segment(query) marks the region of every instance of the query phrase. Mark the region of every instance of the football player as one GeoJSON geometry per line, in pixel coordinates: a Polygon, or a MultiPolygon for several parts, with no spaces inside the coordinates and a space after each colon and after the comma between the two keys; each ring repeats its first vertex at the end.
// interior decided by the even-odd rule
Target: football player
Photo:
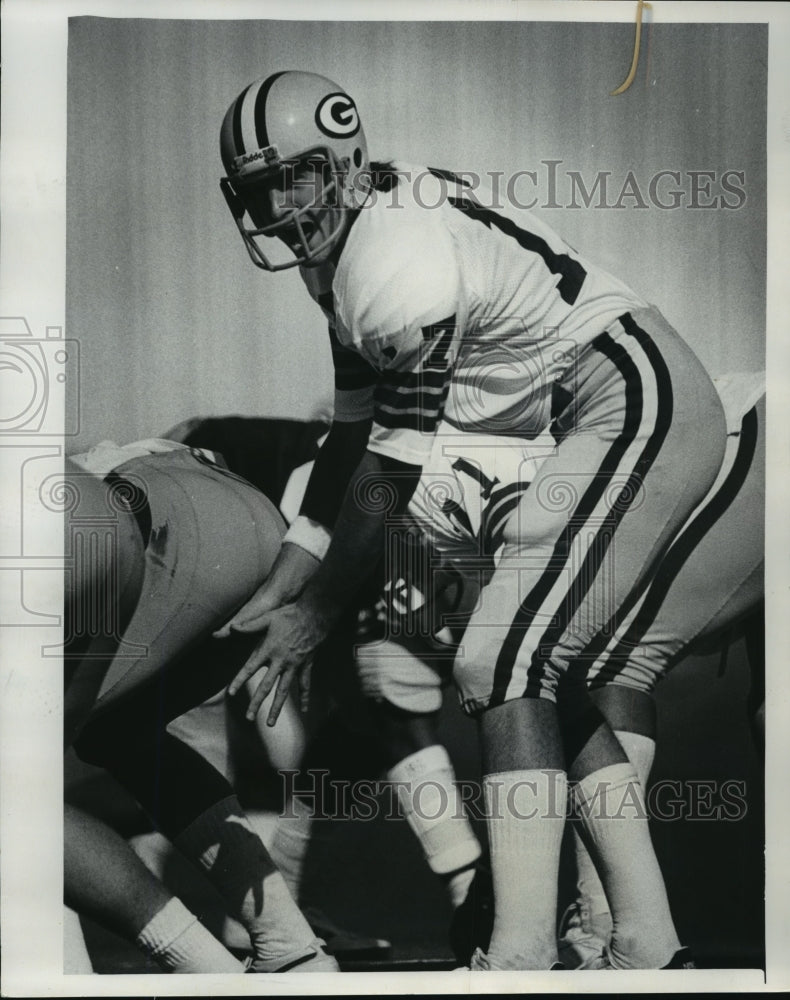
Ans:
{"type": "MultiPolygon", "coordinates": [[[[615,633],[596,651],[591,649],[587,679],[593,700],[605,716],[646,789],[655,752],[656,716],[653,695],[657,684],[691,649],[726,643],[733,627],[760,633],[763,588],[765,445],[764,377],[758,373],[732,375],[717,380],[728,423],[727,452],[716,482],[667,552],[649,587],[645,588],[615,633]]],[[[513,439],[468,435],[465,439],[439,429],[432,453],[408,510],[444,558],[460,568],[474,595],[500,545],[504,522],[532,481],[551,441],[519,442],[513,439]]],[[[582,838],[575,832],[578,895],[561,920],[560,957],[568,968],[600,968],[612,929],[612,919],[603,886],[582,838]]],[[[749,651],[752,680],[748,709],[759,748],[762,744],[760,717],[763,697],[762,658],[749,651]]],[[[464,952],[469,943],[457,938],[458,952],[464,952]]]]}
{"type": "MultiPolygon", "coordinates": [[[[758,376],[726,381],[722,397],[728,415],[728,439],[726,457],[713,488],[669,549],[649,587],[645,588],[614,634],[589,653],[588,682],[594,702],[607,719],[646,788],[655,753],[656,737],[655,686],[668,671],[694,649],[728,644],[730,631],[737,626],[745,633],[752,680],[748,703],[749,718],[759,751],[763,745],[764,660],[753,640],[763,634],[763,595],[765,447],[765,401],[758,376]]],[[[568,967],[597,968],[611,933],[612,916],[595,864],[578,833],[575,838],[577,873],[577,897],[563,915],[560,928],[560,955],[568,967]]]]}
{"type": "MultiPolygon", "coordinates": [[[[453,649],[433,637],[440,631],[439,616],[459,609],[445,605],[459,593],[448,594],[447,581],[436,571],[431,582],[414,574],[430,568],[421,535],[406,531],[393,533],[389,556],[358,600],[360,606],[321,654],[322,665],[336,674],[343,669],[346,677],[342,693],[331,698],[335,705],[313,735],[302,760],[282,766],[301,770],[287,819],[279,822],[271,850],[295,897],[301,902],[301,874],[306,851],[328,826],[311,822],[315,811],[333,811],[329,803],[316,802],[315,770],[328,770],[330,779],[377,779],[381,771],[395,786],[404,813],[419,842],[427,864],[445,885],[452,906],[462,904],[481,850],[458,795],[452,762],[438,735],[439,709],[452,665],[453,649]],[[413,621],[421,610],[436,612],[437,624],[413,621]],[[443,603],[436,607],[434,592],[443,603]]],[[[187,444],[219,451],[231,469],[250,479],[277,505],[289,524],[296,518],[317,450],[330,422],[231,417],[191,421],[167,434],[178,434],[187,444]]],[[[308,901],[306,911],[315,929],[330,927],[319,909],[308,901]]],[[[375,943],[363,938],[352,948],[353,940],[344,932],[349,957],[375,943]]],[[[179,719],[178,734],[193,741],[202,723],[194,718],[189,735],[179,719]]],[[[261,736],[267,745],[272,742],[271,730],[261,726],[261,736]]],[[[337,954],[337,937],[320,934],[337,954]]]]}
{"type": "MultiPolygon", "coordinates": [[[[74,459],[83,472],[77,483],[77,495],[99,488],[107,493],[106,509],[84,515],[81,503],[70,514],[71,547],[77,579],[93,535],[103,530],[111,547],[121,529],[135,542],[127,571],[138,587],[122,621],[108,602],[99,632],[87,627],[84,617],[74,616],[72,656],[78,657],[75,676],[98,697],[74,742],[78,754],[83,760],[105,768],[128,788],[181,853],[203,872],[223,898],[228,914],[246,928],[253,946],[252,972],[337,971],[337,962],[328,954],[292,898],[285,883],[225,778],[200,754],[162,728],[170,721],[223,688],[248,651],[233,640],[218,657],[210,633],[252,593],[269,571],[280,546],[285,524],[273,505],[254,487],[217,464],[209,454],[168,441],[152,440],[119,447],[109,441],[74,459]],[[226,532],[229,517],[236,529],[226,532]]],[[[172,925],[157,928],[157,948],[169,943],[172,925]]],[[[67,726],[73,717],[67,700],[67,726]]]]}
{"type": "Polygon", "coordinates": [[[641,795],[637,773],[587,692],[585,650],[628,611],[633,594],[651,578],[671,540],[714,482],[725,448],[723,409],[710,379],[694,353],[656,310],[620,281],[584,258],[532,213],[498,206],[473,178],[396,163],[371,164],[355,102],[339,86],[313,73],[281,72],[250,84],[231,104],[222,126],[223,191],[252,261],[268,271],[298,265],[309,292],[329,319],[337,388],[333,425],[315,463],[301,511],[266,583],[231,621],[232,630],[264,633],[229,689],[232,694],[264,667],[268,668],[248,706],[251,714],[276,685],[270,720],[273,724],[291,683],[333,627],[379,558],[387,520],[407,507],[441,418],[463,433],[493,431],[532,439],[548,429],[557,443],[504,527],[501,557],[466,631],[454,670],[465,710],[479,720],[495,902],[494,928],[488,951],[472,957],[475,969],[549,969],[557,963],[555,924],[558,868],[568,781],[591,824],[615,925],[606,955],[614,968],[658,968],[678,963],[681,950],[646,823],[599,822],[591,802],[604,784],[611,812],[641,795]],[[286,260],[266,251],[277,241],[292,255],[286,260]]]}
{"type": "MultiPolygon", "coordinates": [[[[64,496],[72,501],[66,520],[66,553],[72,564],[65,577],[64,724],[65,746],[69,747],[90,714],[118,642],[118,634],[127,627],[143,589],[142,538],[133,514],[111,492],[111,487],[92,476],[81,474],[80,469],[67,460],[63,486],[64,496]],[[112,532],[111,544],[106,544],[108,527],[112,532]],[[96,608],[109,612],[97,617],[96,608]]],[[[110,827],[66,802],[64,810],[64,899],[71,909],[66,910],[64,963],[67,972],[92,972],[92,967],[74,910],[92,917],[134,943],[166,972],[185,973],[244,972],[244,968],[174,895],[146,869],[126,842],[110,827]]]]}
{"type": "MultiPolygon", "coordinates": [[[[458,638],[483,582],[492,571],[505,523],[555,442],[549,434],[530,442],[487,435],[459,434],[444,424],[435,435],[432,452],[410,503],[408,529],[402,524],[390,533],[388,579],[376,606],[363,611],[356,643],[356,663],[366,696],[391,708],[378,718],[384,723],[395,708],[404,719],[414,715],[424,727],[438,708],[458,638]],[[428,547],[411,534],[412,524],[430,541],[428,547]]],[[[690,644],[722,632],[757,609],[762,594],[762,493],[764,478],[764,398],[751,405],[764,390],[761,376],[736,375],[716,380],[728,418],[728,448],[717,482],[671,548],[657,579],[587,674],[597,701],[645,786],[655,748],[655,722],[651,695],[659,679],[685,654],[690,644]]],[[[278,500],[287,521],[293,521],[310,471],[314,444],[325,434],[325,426],[247,418],[213,419],[196,423],[185,439],[194,446],[210,446],[233,456],[234,467],[258,476],[262,488],[278,500]],[[290,473],[282,442],[290,442],[290,458],[302,452],[311,460],[290,473]],[[252,464],[263,454],[272,459],[259,468],[252,464]],[[298,444],[306,433],[308,447],[298,444]]],[[[581,838],[576,837],[579,895],[564,916],[560,953],[566,967],[593,968],[599,964],[612,926],[603,889],[581,838]]],[[[271,850],[297,899],[302,857],[313,834],[309,808],[280,825],[271,850]]],[[[457,819],[442,832],[472,859],[480,852],[459,824],[450,793],[444,790],[445,814],[457,819]]],[[[426,812],[432,820],[416,831],[423,845],[435,848],[437,813],[423,802],[413,821],[418,827],[426,812]]],[[[464,898],[467,883],[457,872],[450,882],[455,904],[464,898]]],[[[458,923],[454,935],[460,956],[472,953],[458,923]]],[[[443,851],[427,857],[433,867],[441,867],[443,851]]],[[[343,734],[335,725],[328,741],[335,745],[343,734]]],[[[395,770],[406,808],[412,802],[395,770]]],[[[436,783],[436,775],[423,779],[427,788],[436,783]]],[[[415,748],[407,766],[421,760],[415,748]]],[[[206,731],[196,716],[192,727],[206,731]]]]}

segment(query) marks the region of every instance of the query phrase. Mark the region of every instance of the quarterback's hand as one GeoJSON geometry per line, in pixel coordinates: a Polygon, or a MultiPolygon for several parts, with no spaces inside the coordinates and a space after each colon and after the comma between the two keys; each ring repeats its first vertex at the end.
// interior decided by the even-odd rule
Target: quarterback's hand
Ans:
{"type": "Polygon", "coordinates": [[[297,603],[268,612],[259,619],[259,629],[264,632],[254,651],[229,685],[228,692],[232,697],[254,674],[266,669],[251,698],[246,714],[248,719],[254,719],[261,705],[277,683],[277,688],[267,719],[268,726],[274,725],[284,704],[295,677],[299,676],[304,695],[309,676],[309,668],[315,651],[325,637],[325,628],[310,607],[297,603]]]}
{"type": "Polygon", "coordinates": [[[231,632],[250,633],[262,631],[268,613],[296,599],[320,564],[317,558],[297,545],[286,543],[282,548],[268,578],[228,622],[212,634],[217,638],[226,638],[231,632]]]}

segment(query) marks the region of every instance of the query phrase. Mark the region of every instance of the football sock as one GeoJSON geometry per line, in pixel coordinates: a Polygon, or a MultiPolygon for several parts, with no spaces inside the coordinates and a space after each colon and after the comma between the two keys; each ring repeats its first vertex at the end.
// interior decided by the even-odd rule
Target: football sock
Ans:
{"type": "Polygon", "coordinates": [[[229,914],[243,924],[250,935],[255,956],[253,964],[254,971],[274,971],[312,952],[315,935],[294,901],[282,876],[275,866],[263,843],[254,831],[236,798],[230,797],[219,802],[197,819],[174,840],[175,846],[202,868],[225,900],[229,914]]]}
{"type": "Polygon", "coordinates": [[[644,793],[647,789],[647,784],[655,756],[656,744],[653,738],[637,733],[615,729],[614,734],[624,750],[629,760],[635,768],[644,793]]]}
{"type": "Polygon", "coordinates": [[[316,824],[313,820],[313,810],[296,795],[287,804],[287,816],[281,816],[278,820],[270,850],[272,858],[283,877],[293,898],[299,902],[307,852],[314,837],[320,837],[322,830],[331,825],[325,822],[316,824]]]}
{"type": "MultiPolygon", "coordinates": [[[[583,840],[578,831],[574,831],[574,847],[577,871],[577,897],[585,902],[591,919],[593,928],[602,938],[607,937],[611,929],[611,920],[608,901],[597,871],[583,840]]],[[[614,734],[623,748],[629,760],[633,764],[643,791],[646,787],[655,754],[655,740],[641,734],[618,730],[614,734]]]]}
{"type": "Polygon", "coordinates": [[[612,925],[608,900],[594,863],[584,842],[578,831],[574,829],[574,848],[577,876],[577,900],[584,905],[589,915],[588,920],[597,935],[604,939],[608,938],[612,925]]]}
{"type": "Polygon", "coordinates": [[[189,910],[174,896],[148,923],[137,936],[136,944],[166,971],[176,973],[244,973],[244,965],[233,957],[217,939],[213,937],[189,910]]]}
{"type": "Polygon", "coordinates": [[[468,866],[443,877],[451,905],[457,909],[465,900],[472,882],[474,880],[475,870],[474,863],[470,863],[468,866]]]}
{"type": "Polygon", "coordinates": [[[572,785],[572,792],[585,835],[587,845],[609,902],[613,920],[612,940],[609,948],[612,965],[619,968],[659,968],[669,961],[680,946],[670,912],[663,879],[652,845],[642,789],[634,765],[620,763],[601,768],[572,785]]]}
{"type": "Polygon", "coordinates": [[[495,906],[494,928],[486,959],[491,969],[549,969],[558,959],[555,933],[559,860],[565,818],[567,781],[565,772],[545,769],[502,772],[485,776],[483,782],[490,847],[495,906]]]}
{"type": "Polygon", "coordinates": [[[405,757],[387,772],[387,780],[395,784],[402,812],[418,840],[431,871],[444,878],[452,904],[456,906],[463,902],[474,874],[472,866],[481,854],[480,845],[473,831],[455,783],[455,773],[446,748],[440,745],[432,745],[405,757]]]}

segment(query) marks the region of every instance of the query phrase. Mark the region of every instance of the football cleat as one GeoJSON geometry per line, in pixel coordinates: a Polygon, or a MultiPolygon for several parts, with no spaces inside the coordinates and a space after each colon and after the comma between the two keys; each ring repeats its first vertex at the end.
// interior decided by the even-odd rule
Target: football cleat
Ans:
{"type": "Polygon", "coordinates": [[[479,861],[464,902],[454,911],[449,934],[451,947],[456,958],[465,968],[468,964],[474,952],[488,947],[493,929],[494,912],[493,887],[490,868],[486,862],[479,861]]]}
{"type": "Polygon", "coordinates": [[[330,972],[339,972],[339,966],[335,958],[328,954],[321,939],[316,938],[307,949],[303,949],[298,953],[264,961],[253,959],[246,971],[248,973],[278,973],[293,972],[297,973],[330,972]]]}
{"type": "Polygon", "coordinates": [[[337,958],[340,962],[385,957],[390,951],[392,946],[390,941],[361,934],[338,926],[320,909],[308,906],[301,909],[316,936],[325,942],[326,951],[337,958]]]}
{"type": "Polygon", "coordinates": [[[609,940],[611,926],[609,920],[595,919],[591,913],[587,902],[582,898],[570,904],[565,911],[560,921],[558,937],[558,955],[566,968],[579,970],[601,967],[597,964],[602,957],[609,940]]]}
{"type": "Polygon", "coordinates": [[[678,950],[668,964],[662,967],[664,969],[696,969],[697,967],[693,959],[690,949],[684,946],[678,950]]]}
{"type": "MultiPolygon", "coordinates": [[[[668,963],[660,968],[660,970],[671,969],[696,969],[690,950],[686,947],[681,947],[673,956],[668,963]]],[[[620,967],[613,965],[608,948],[605,948],[603,953],[598,960],[585,966],[586,969],[608,970],[619,971],[620,967]]]]}
{"type": "MultiPolygon", "coordinates": [[[[492,971],[487,955],[478,947],[475,950],[472,956],[469,968],[470,971],[492,971]]],[[[549,971],[562,971],[566,970],[566,966],[560,962],[556,962],[551,965],[549,971]]]]}

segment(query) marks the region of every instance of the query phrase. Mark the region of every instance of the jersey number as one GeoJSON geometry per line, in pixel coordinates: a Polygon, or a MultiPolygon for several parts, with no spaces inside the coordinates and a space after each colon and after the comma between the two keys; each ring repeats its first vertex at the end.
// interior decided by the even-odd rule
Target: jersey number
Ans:
{"type": "Polygon", "coordinates": [[[445,370],[449,363],[447,355],[451,344],[456,324],[456,315],[452,316],[437,323],[422,328],[422,334],[425,341],[435,341],[422,366],[427,370],[445,370]]]}
{"type": "MultiPolygon", "coordinates": [[[[459,456],[451,466],[455,472],[464,473],[473,479],[480,487],[481,498],[485,501],[489,501],[495,488],[500,483],[498,478],[490,479],[483,473],[479,466],[459,456]]],[[[456,500],[448,498],[443,505],[442,513],[449,517],[454,518],[461,528],[470,536],[474,535],[474,530],[468,514],[462,505],[456,500]]]]}
{"type": "Polygon", "coordinates": [[[569,305],[573,305],[578,297],[586,276],[586,271],[580,262],[563,253],[555,253],[544,239],[520,227],[510,219],[499,215],[493,211],[479,206],[468,200],[450,196],[449,201],[452,206],[489,228],[493,227],[514,240],[523,248],[540,256],[550,271],[561,276],[556,287],[562,299],[569,305]]]}

